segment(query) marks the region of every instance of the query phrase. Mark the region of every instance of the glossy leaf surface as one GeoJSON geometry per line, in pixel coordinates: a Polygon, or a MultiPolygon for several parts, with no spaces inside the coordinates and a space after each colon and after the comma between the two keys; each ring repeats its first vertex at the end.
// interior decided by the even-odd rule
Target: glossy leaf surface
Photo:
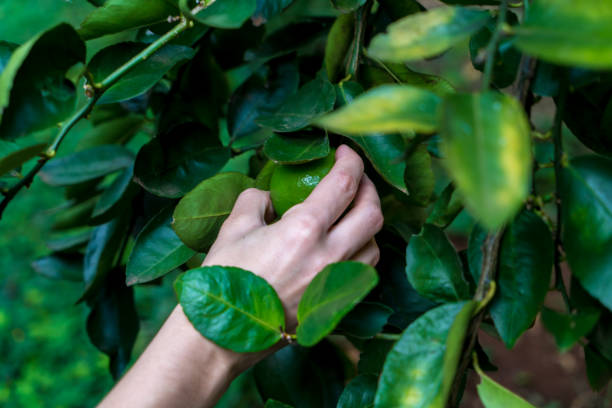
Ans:
{"type": "Polygon", "coordinates": [[[488,228],[497,228],[514,216],[527,196],[531,165],[530,128],[522,108],[515,100],[504,94],[488,92],[481,94],[459,94],[447,96],[441,107],[441,121],[442,151],[446,159],[445,164],[465,202],[467,208],[488,228]]]}
{"type": "Polygon", "coordinates": [[[332,331],[340,321],[378,282],[378,277],[374,268],[368,265],[352,261],[346,261],[328,265],[309,284],[300,301],[297,314],[298,323],[297,334],[298,342],[302,345],[311,347],[332,331]]]}
{"type": "Polygon", "coordinates": [[[327,135],[323,133],[304,133],[298,134],[292,134],[286,136],[282,134],[274,134],[265,141],[264,148],[264,152],[268,158],[280,164],[297,164],[323,158],[329,155],[330,151],[329,141],[327,135]]]}
{"type": "Polygon", "coordinates": [[[406,273],[411,284],[421,295],[437,302],[445,302],[462,300],[470,298],[469,288],[462,274],[461,264],[454,248],[442,230],[432,225],[426,224],[420,234],[412,237],[406,250],[406,273]]]}
{"type": "Polygon", "coordinates": [[[231,29],[239,28],[256,11],[257,5],[257,0],[224,0],[213,3],[195,15],[197,21],[203,24],[213,27],[231,29]]]}
{"type": "Polygon", "coordinates": [[[152,218],[143,228],[138,235],[127,264],[126,271],[126,283],[130,285],[151,281],[175,269],[191,258],[196,252],[184,245],[171,226],[173,208],[169,207],[152,218]]]}
{"type": "Polygon", "coordinates": [[[483,372],[476,361],[475,366],[476,371],[480,377],[481,381],[477,388],[478,394],[485,408],[536,408],[519,396],[494,381],[483,372]]]}
{"type": "Polygon", "coordinates": [[[486,24],[489,15],[487,11],[455,7],[441,7],[407,16],[389,25],[387,29],[387,33],[379,34],[373,38],[368,49],[368,54],[375,58],[392,62],[403,62],[435,56],[467,38],[486,24]]]}
{"type": "Polygon", "coordinates": [[[368,374],[364,374],[356,377],[347,385],[339,399],[337,408],[368,408],[373,407],[378,378],[374,375],[368,374]]]}
{"type": "Polygon", "coordinates": [[[594,297],[604,304],[608,309],[612,309],[612,245],[612,161],[602,157],[592,156],[586,156],[574,160],[562,171],[561,198],[564,204],[562,215],[563,229],[563,242],[570,268],[585,289],[594,297]]]}
{"type": "Polygon", "coordinates": [[[279,341],[285,325],[284,308],[274,289],[262,278],[248,271],[233,267],[210,266],[189,270],[176,281],[180,288],[179,301],[188,319],[201,334],[219,346],[239,352],[253,352],[267,349],[279,341]]]}
{"type": "Polygon", "coordinates": [[[354,307],[341,321],[336,328],[339,332],[353,337],[365,339],[374,337],[377,333],[381,332],[383,328],[387,323],[388,319],[393,313],[393,309],[381,303],[369,302],[361,302],[354,307]]]}
{"type": "Polygon", "coordinates": [[[189,247],[200,252],[206,251],[215,239],[222,224],[230,213],[236,199],[243,190],[254,186],[253,180],[239,173],[221,173],[202,182],[182,198],[174,211],[172,227],[184,243],[189,247]]]}
{"type": "Polygon", "coordinates": [[[441,408],[445,407],[462,349],[465,335],[476,303],[470,301],[445,304],[427,312],[409,326],[387,356],[380,379],[374,406],[382,408],[390,407],[441,408]]]}

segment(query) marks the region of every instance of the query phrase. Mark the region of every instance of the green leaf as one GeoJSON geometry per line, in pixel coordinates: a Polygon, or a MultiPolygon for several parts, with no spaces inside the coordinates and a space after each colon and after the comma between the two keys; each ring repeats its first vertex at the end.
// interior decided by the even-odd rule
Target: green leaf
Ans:
{"type": "Polygon", "coordinates": [[[379,407],[445,408],[461,354],[463,343],[476,303],[468,300],[468,302],[449,303],[428,311],[409,326],[403,333],[400,339],[388,354],[379,383],[374,406],[379,407]]]}
{"type": "Polygon", "coordinates": [[[436,201],[427,219],[427,222],[443,229],[449,226],[461,211],[464,208],[461,202],[454,193],[455,189],[452,183],[449,183],[444,189],[436,201]]]}
{"type": "Polygon", "coordinates": [[[414,131],[424,133],[430,133],[436,130],[438,122],[436,113],[440,99],[437,95],[425,90],[406,85],[383,85],[366,92],[358,97],[351,103],[337,110],[314,121],[315,124],[333,132],[346,135],[365,135],[378,132],[383,133],[405,132],[414,131]]]}
{"type": "Polygon", "coordinates": [[[86,248],[83,267],[83,280],[85,284],[85,288],[78,302],[83,300],[92,298],[103,286],[109,273],[113,267],[122,242],[126,239],[126,231],[128,226],[123,216],[112,220],[93,229],[91,237],[86,248]]]}
{"type": "Polygon", "coordinates": [[[102,7],[100,7],[91,12],[81,24],[79,31],[80,36],[86,40],[103,36],[160,22],[167,20],[169,16],[174,16],[178,15],[178,8],[171,1],[163,0],[107,0],[102,7]]]}
{"type": "Polygon", "coordinates": [[[346,75],[345,68],[346,57],[353,39],[354,35],[355,16],[352,14],[342,14],[336,19],[329,32],[326,44],[324,58],[324,65],[329,79],[332,83],[336,83],[346,75]]]}
{"type": "Polygon", "coordinates": [[[0,76],[0,139],[12,140],[28,133],[55,125],[66,118],[74,109],[76,101],[75,85],[66,79],[66,73],[70,67],[80,62],[85,62],[85,45],[73,28],[67,24],[60,24],[34,37],[13,51],[0,76]]]}
{"type": "Polygon", "coordinates": [[[82,246],[88,242],[91,236],[91,231],[90,227],[85,229],[77,230],[67,234],[63,234],[50,239],[45,242],[48,248],[55,252],[60,252],[71,251],[77,249],[82,246]]]}
{"type": "Polygon", "coordinates": [[[363,374],[354,378],[346,387],[340,397],[337,408],[369,408],[373,406],[376,390],[378,378],[377,376],[369,374],[363,374]]]}
{"type": "Polygon", "coordinates": [[[256,10],[257,4],[257,0],[220,0],[213,3],[202,11],[195,15],[196,20],[201,23],[213,27],[230,29],[239,28],[251,17],[256,10]]]}
{"type": "MultiPolygon", "coordinates": [[[[163,47],[131,69],[114,84],[105,91],[98,101],[99,104],[113,103],[133,98],[145,92],[152,87],[173,67],[180,62],[192,58],[195,50],[185,46],[168,44],[163,47]]],[[[100,82],[118,68],[144,49],[148,44],[125,42],[112,45],[99,51],[88,63],[88,68],[96,82],[100,82]]]]}
{"type": "MultiPolygon", "coordinates": [[[[553,262],[554,249],[551,232],[545,223],[536,214],[523,210],[506,229],[501,243],[498,264],[497,291],[489,309],[498,332],[508,348],[512,348],[520,335],[532,325],[542,305],[549,287],[553,262]]],[[[468,254],[470,269],[475,282],[479,282],[482,260],[482,246],[487,234],[482,228],[475,227],[470,236],[468,254]]]]}
{"type": "Polygon", "coordinates": [[[612,377],[612,362],[601,355],[594,348],[589,345],[584,347],[584,351],[587,375],[589,383],[594,390],[599,391],[603,389],[609,382],[612,377]]]}
{"type": "Polygon", "coordinates": [[[566,314],[544,307],[541,314],[543,324],[554,337],[557,345],[561,352],[567,352],[583,337],[590,333],[597,322],[601,314],[601,310],[595,309],[579,310],[575,313],[570,314],[566,314]]]}
{"type": "Polygon", "coordinates": [[[526,19],[523,24],[515,29],[516,38],[515,43],[520,50],[543,60],[552,62],[557,64],[579,66],[597,69],[607,69],[612,68],[612,29],[609,22],[612,17],[612,3],[598,0],[584,0],[577,2],[570,0],[536,0],[530,9],[526,19]],[[573,28],[568,31],[567,27],[573,28]]]}
{"type": "Polygon", "coordinates": [[[375,269],[368,265],[352,261],[346,261],[328,265],[315,277],[306,289],[299,303],[297,315],[298,322],[297,335],[298,342],[305,346],[311,346],[317,343],[333,330],[343,317],[358,303],[363,299],[378,282],[378,277],[375,269]]]}
{"type": "Polygon", "coordinates": [[[173,270],[186,262],[196,253],[183,244],[174,231],[171,226],[173,208],[169,207],[154,216],[143,228],[138,235],[127,264],[126,273],[126,282],[128,286],[153,280],[173,270]]]}
{"type": "Polygon", "coordinates": [[[130,204],[131,199],[137,191],[136,186],[132,183],[133,173],[133,167],[129,167],[120,173],[110,185],[104,191],[97,202],[91,215],[93,221],[97,223],[107,222],[121,211],[123,205],[130,204]]]}
{"type": "Polygon", "coordinates": [[[435,183],[435,175],[434,175],[430,156],[426,144],[419,144],[406,160],[406,168],[404,174],[404,180],[411,202],[417,205],[424,206],[428,205],[434,191],[435,183]]]}
{"type": "Polygon", "coordinates": [[[130,360],[130,355],[138,333],[140,324],[134,300],[133,288],[128,288],[121,282],[123,275],[118,273],[109,280],[101,295],[93,305],[87,320],[87,332],[93,345],[110,357],[109,364],[110,370],[114,380],[118,380],[127,367],[130,360]]]}
{"type": "Polygon", "coordinates": [[[361,302],[354,307],[340,322],[336,328],[337,331],[346,335],[362,339],[372,338],[383,329],[394,310],[382,303],[368,302],[361,302]]]}
{"type": "Polygon", "coordinates": [[[534,406],[519,396],[513,393],[488,377],[481,369],[476,359],[474,359],[474,366],[476,371],[480,377],[481,381],[477,388],[478,394],[485,408],[498,408],[502,407],[507,408],[536,408],[534,406]]]}
{"type": "Polygon", "coordinates": [[[16,44],[5,41],[0,41],[0,75],[6,67],[14,50],[18,48],[18,45],[16,44]]]}
{"type": "Polygon", "coordinates": [[[463,276],[461,264],[454,248],[442,230],[432,225],[425,224],[420,234],[412,237],[406,250],[406,272],[409,282],[421,295],[437,302],[451,302],[470,298],[470,293],[468,285],[463,276]]]}
{"type": "Polygon", "coordinates": [[[358,372],[361,374],[372,374],[378,376],[382,371],[384,363],[389,352],[392,348],[395,342],[388,340],[375,338],[366,341],[363,345],[358,364],[358,372]]]}
{"type": "Polygon", "coordinates": [[[257,364],[254,368],[255,380],[260,394],[263,400],[271,398],[298,408],[336,408],[337,402],[345,384],[345,358],[336,347],[328,342],[324,341],[311,348],[305,348],[295,344],[280,349],[257,364]]]}
{"type": "Polygon", "coordinates": [[[532,161],[531,156],[530,127],[523,110],[516,100],[504,94],[491,92],[477,94],[462,94],[448,95],[441,106],[441,120],[442,152],[446,159],[445,164],[465,202],[467,208],[489,229],[497,228],[514,216],[528,195],[532,161]]]}
{"type": "Polygon", "coordinates": [[[353,11],[357,9],[365,4],[366,0],[331,0],[334,7],[343,13],[347,13],[353,11]]]}
{"type": "Polygon", "coordinates": [[[285,314],[283,306],[274,289],[262,278],[248,271],[233,267],[209,266],[190,270],[179,278],[181,287],[179,301],[185,314],[196,329],[205,337],[220,346],[238,352],[253,352],[265,350],[281,340],[285,324],[285,314]]]}
{"type": "Polygon", "coordinates": [[[488,11],[469,9],[458,7],[440,7],[427,11],[407,16],[389,25],[386,33],[376,35],[372,40],[368,49],[368,55],[374,58],[397,63],[427,58],[440,54],[456,44],[461,42],[484,26],[490,15],[488,11]]]}
{"type": "Polygon", "coordinates": [[[234,141],[233,146],[239,147],[244,145],[255,133],[262,133],[264,141],[272,132],[268,129],[262,129],[255,123],[255,119],[263,113],[273,111],[279,108],[285,99],[297,91],[299,82],[299,74],[295,64],[286,63],[274,68],[265,80],[257,75],[252,77],[235,91],[230,100],[228,111],[228,130],[231,137],[234,141]]]}
{"type": "Polygon", "coordinates": [[[67,156],[51,160],[46,164],[40,172],[40,177],[45,183],[55,186],[65,186],[91,180],[117,171],[123,169],[132,165],[134,161],[133,155],[130,151],[123,147],[115,145],[104,145],[80,151],[67,156]]]}
{"type": "Polygon", "coordinates": [[[327,135],[323,133],[318,133],[302,132],[297,134],[293,133],[290,135],[274,134],[264,143],[264,152],[266,156],[277,163],[284,164],[299,164],[326,157],[330,152],[329,141],[327,135]]]}
{"type": "Polygon", "coordinates": [[[294,0],[257,0],[257,4],[256,9],[252,16],[253,25],[257,26],[261,25],[267,22],[268,19],[277,15],[281,13],[282,10],[291,4],[294,0]]]}
{"type": "Polygon", "coordinates": [[[141,148],[137,156],[134,169],[135,181],[152,194],[163,197],[176,198],[183,196],[190,191],[203,180],[213,176],[225,165],[230,158],[230,150],[223,146],[215,133],[198,123],[184,123],[153,139],[141,148]]]}
{"type": "Polygon", "coordinates": [[[376,66],[363,65],[360,69],[360,82],[368,88],[375,87],[384,84],[399,84],[411,85],[434,93],[441,97],[447,94],[456,92],[454,88],[446,79],[438,76],[417,72],[410,69],[404,64],[384,63],[381,62],[376,66]]]}
{"type": "Polygon", "coordinates": [[[52,228],[54,230],[65,230],[84,226],[88,224],[92,212],[99,197],[95,196],[82,201],[72,202],[71,201],[69,206],[63,206],[62,210],[56,214],[54,214],[52,228]]]}
{"type": "Polygon", "coordinates": [[[92,118],[91,121],[95,126],[82,135],[77,144],[75,151],[85,150],[85,149],[102,145],[113,144],[125,144],[142,128],[145,121],[144,116],[133,114],[127,114],[122,110],[115,112],[111,111],[118,105],[100,105],[95,108],[91,116],[95,118],[96,114],[100,116],[95,122],[92,118]],[[104,117],[105,111],[107,107],[109,118],[104,117]]]}
{"type": "Polygon", "coordinates": [[[334,86],[330,83],[324,73],[319,73],[316,78],[302,86],[297,92],[285,100],[279,109],[273,113],[260,115],[256,121],[259,125],[270,128],[275,131],[280,132],[291,132],[299,130],[307,126],[317,117],[332,110],[336,96],[334,86]]]}
{"type": "Polygon", "coordinates": [[[69,281],[82,282],[83,278],[83,261],[82,256],[78,255],[60,254],[54,254],[37,259],[31,263],[32,268],[39,274],[52,279],[69,280],[69,281]]]}
{"type": "Polygon", "coordinates": [[[215,239],[222,224],[230,213],[239,194],[246,189],[254,186],[254,181],[248,177],[238,173],[222,173],[202,182],[182,198],[175,210],[173,216],[173,228],[182,241],[189,247],[199,252],[205,252],[215,239]]]}
{"type": "Polygon", "coordinates": [[[0,176],[5,174],[12,170],[17,168],[42,153],[47,145],[46,143],[42,143],[20,148],[16,145],[10,149],[10,152],[0,159],[0,176]]]}
{"type": "Polygon", "coordinates": [[[612,309],[612,245],[612,161],[599,156],[586,156],[574,160],[562,171],[561,196],[563,204],[562,218],[564,247],[571,270],[586,290],[608,308],[612,309]]]}

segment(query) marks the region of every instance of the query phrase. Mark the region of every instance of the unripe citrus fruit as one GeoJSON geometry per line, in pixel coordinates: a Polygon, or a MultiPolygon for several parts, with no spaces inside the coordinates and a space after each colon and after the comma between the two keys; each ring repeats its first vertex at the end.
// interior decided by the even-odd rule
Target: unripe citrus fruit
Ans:
{"type": "Polygon", "coordinates": [[[286,165],[277,165],[272,174],[270,181],[270,185],[271,199],[276,212],[279,216],[283,214],[291,207],[296,204],[300,203],[306,199],[316,186],[328,173],[333,166],[335,161],[335,151],[333,150],[324,158],[302,164],[286,165]]]}

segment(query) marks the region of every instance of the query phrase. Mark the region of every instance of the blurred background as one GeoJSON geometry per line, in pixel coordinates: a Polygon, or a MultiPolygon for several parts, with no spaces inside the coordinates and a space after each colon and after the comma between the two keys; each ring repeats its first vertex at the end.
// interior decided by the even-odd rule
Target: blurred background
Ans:
{"type": "MultiPolygon", "coordinates": [[[[87,311],[85,304],[74,304],[82,290],[81,283],[56,280],[38,275],[31,266],[32,261],[51,252],[44,242],[53,236],[51,229],[53,210],[63,202],[62,189],[53,189],[36,179],[30,189],[21,192],[18,197],[8,208],[0,224],[0,374],[0,407],[93,407],[112,386],[107,357],[92,347],[85,330],[87,311]]],[[[558,353],[553,338],[538,323],[522,337],[514,350],[508,352],[498,340],[481,333],[481,341],[494,363],[504,369],[492,373],[493,378],[543,408],[583,408],[612,407],[612,389],[596,394],[590,390],[586,377],[582,353],[578,348],[564,354],[558,353]]],[[[94,7],[84,0],[40,0],[26,4],[21,0],[0,0],[0,40],[21,44],[37,33],[62,21],[78,25],[94,7]]],[[[158,285],[140,286],[135,287],[138,310],[141,317],[141,328],[133,355],[133,361],[139,355],[163,322],[176,302],[171,285],[173,280],[171,276],[158,285]]],[[[444,76],[459,89],[474,89],[481,75],[472,68],[466,43],[433,61],[415,68],[444,76]]],[[[248,372],[235,383],[219,405],[223,407],[256,407],[262,405],[248,372]]],[[[464,248],[473,221],[464,212],[449,229],[457,248],[464,248]]],[[[545,98],[534,108],[534,121],[539,129],[547,130],[551,123],[552,101],[545,98]]],[[[87,47],[90,55],[97,49],[114,42],[133,37],[133,32],[95,40],[87,47]]],[[[60,150],[60,155],[71,151],[87,128],[82,122],[70,135],[60,150]]],[[[471,378],[463,404],[467,408],[479,407],[471,378]]],[[[552,146],[542,144],[536,153],[542,157],[552,154],[552,146]]],[[[571,134],[566,131],[567,148],[576,150],[571,134]]],[[[48,141],[49,132],[42,132],[31,137],[48,141]]],[[[558,299],[551,297],[546,303],[554,307],[558,299]]],[[[548,182],[544,173],[542,183],[548,182]]]]}

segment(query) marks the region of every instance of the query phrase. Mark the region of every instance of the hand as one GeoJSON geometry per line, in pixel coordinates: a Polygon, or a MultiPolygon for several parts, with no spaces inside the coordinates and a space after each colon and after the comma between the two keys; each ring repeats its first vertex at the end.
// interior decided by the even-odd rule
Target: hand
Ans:
{"type": "Polygon", "coordinates": [[[272,224],[268,224],[275,216],[268,192],[249,188],[239,196],[230,215],[222,226],[218,237],[202,265],[233,266],[248,270],[262,277],[275,288],[285,308],[287,321],[287,330],[293,331],[297,325],[296,316],[298,303],[304,290],[317,273],[330,263],[351,259],[375,266],[379,258],[379,251],[373,237],[382,228],[383,220],[379,198],[373,183],[363,172],[363,161],[353,150],[344,145],[337,148],[335,165],[304,202],[289,209],[280,220],[272,224]],[[349,211],[341,217],[352,202],[353,204],[349,211]]]}

